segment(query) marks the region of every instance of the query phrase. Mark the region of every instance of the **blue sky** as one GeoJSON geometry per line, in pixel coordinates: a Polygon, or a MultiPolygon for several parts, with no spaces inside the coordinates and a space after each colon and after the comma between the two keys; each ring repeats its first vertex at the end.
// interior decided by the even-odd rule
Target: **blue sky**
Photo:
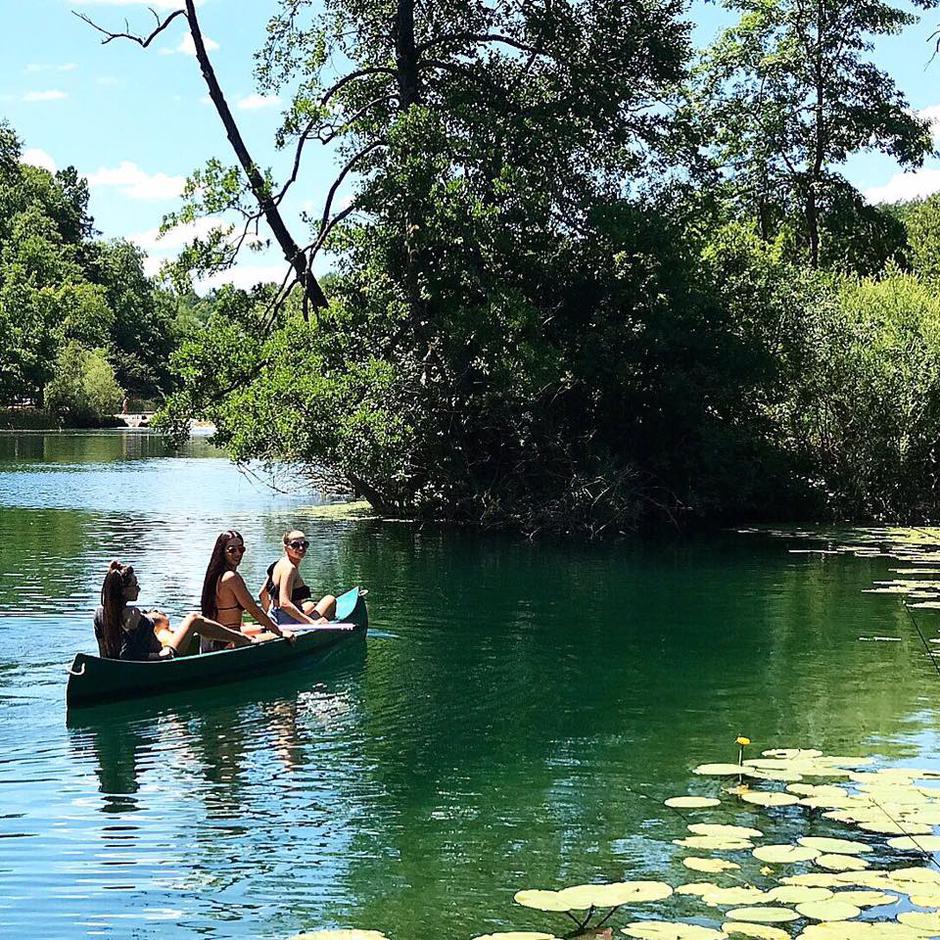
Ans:
{"type": "MultiPolygon", "coordinates": [[[[51,167],[76,166],[91,182],[93,216],[105,237],[130,237],[149,253],[151,269],[178,248],[185,231],[159,241],[154,237],[163,215],[179,205],[178,193],[187,174],[213,155],[234,163],[186,38],[185,23],[179,19],[147,50],[120,40],[103,47],[99,36],[72,14],[72,9],[87,13],[103,24],[121,30],[126,17],[133,31],[146,32],[154,21],[148,5],[165,14],[178,6],[175,0],[0,0],[0,117],[9,120],[23,141],[26,160],[51,167]]],[[[279,118],[280,102],[260,97],[252,76],[253,58],[276,0],[204,0],[199,8],[203,33],[212,41],[214,65],[250,146],[262,163],[272,160],[272,137],[279,118]]],[[[914,108],[940,118],[940,58],[930,66],[931,34],[940,22],[940,11],[934,11],[901,36],[879,39],[875,59],[894,76],[914,108]]],[[[847,175],[874,200],[908,197],[940,190],[940,159],[931,159],[920,172],[902,175],[891,159],[870,153],[851,159],[847,175]]],[[[332,177],[326,156],[311,149],[289,212],[316,207],[332,177]]],[[[284,267],[275,253],[250,254],[227,279],[243,285],[281,277],[284,267]]],[[[731,20],[725,10],[697,0],[690,9],[698,45],[706,44],[731,20]]]]}

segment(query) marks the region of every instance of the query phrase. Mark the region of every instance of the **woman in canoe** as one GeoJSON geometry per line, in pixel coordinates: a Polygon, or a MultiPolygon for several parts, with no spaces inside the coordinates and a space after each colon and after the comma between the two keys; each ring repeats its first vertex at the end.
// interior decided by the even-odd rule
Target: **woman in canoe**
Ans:
{"type": "Polygon", "coordinates": [[[305,556],[310,544],[301,530],[291,530],[283,535],[284,554],[282,558],[268,567],[266,580],[261,590],[261,599],[272,620],[279,624],[315,624],[327,621],[336,614],[336,598],[328,593],[314,604],[310,589],[304,582],[299,572],[299,567],[305,556]]]}
{"type": "MultiPolygon", "coordinates": [[[[243,613],[247,611],[265,632],[261,637],[268,640],[272,635],[289,636],[259,606],[248,590],[243,578],[237,569],[244,555],[245,545],[241,534],[235,530],[227,530],[217,537],[205,576],[201,599],[201,608],[203,616],[217,621],[234,631],[241,631],[243,613]]],[[[228,644],[205,638],[202,643],[202,652],[224,648],[228,644]]]]}
{"type": "Polygon", "coordinates": [[[168,618],[158,610],[144,613],[133,605],[140,593],[139,582],[132,566],[112,561],[102,587],[101,605],[95,613],[94,626],[101,657],[135,661],[156,660],[175,657],[180,651],[187,649],[194,633],[217,640],[244,646],[252,642],[251,638],[229,629],[218,623],[194,613],[187,616],[176,630],[172,630],[168,618]]]}

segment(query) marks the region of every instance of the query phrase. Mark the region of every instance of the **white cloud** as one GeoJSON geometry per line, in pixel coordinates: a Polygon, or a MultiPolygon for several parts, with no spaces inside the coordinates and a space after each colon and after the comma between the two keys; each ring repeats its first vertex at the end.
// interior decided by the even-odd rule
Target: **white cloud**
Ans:
{"type": "Polygon", "coordinates": [[[240,264],[230,270],[213,275],[198,282],[199,289],[206,290],[219,287],[225,284],[232,284],[237,287],[247,290],[260,283],[274,283],[279,284],[284,280],[288,267],[286,261],[275,264],[258,265],[248,264],[240,264]]]}
{"type": "Polygon", "coordinates": [[[22,153],[20,159],[21,163],[27,164],[43,168],[47,170],[51,173],[55,173],[57,169],[54,159],[44,150],[37,148],[27,148],[22,153]]]}
{"type": "Polygon", "coordinates": [[[76,70],[78,66],[74,63],[54,64],[48,64],[30,63],[25,68],[26,73],[34,73],[51,71],[64,72],[70,72],[76,70]]]}
{"type": "Polygon", "coordinates": [[[128,198],[138,200],[165,200],[177,198],[181,195],[185,181],[182,176],[173,176],[160,172],[150,174],[141,169],[137,164],[130,161],[122,161],[116,168],[101,168],[87,177],[91,187],[116,187],[128,198]]]}
{"type": "Polygon", "coordinates": [[[923,168],[913,172],[896,174],[883,186],[869,188],[864,191],[865,197],[872,203],[892,202],[926,197],[940,190],[940,169],[930,168],[923,168]]]}
{"type": "Polygon", "coordinates": [[[934,105],[923,109],[918,112],[918,116],[927,120],[930,122],[933,141],[935,146],[940,145],[940,105],[934,105]]]}
{"type": "MultiPolygon", "coordinates": [[[[160,50],[161,54],[166,55],[170,55],[175,53],[184,54],[192,56],[196,55],[195,45],[190,32],[186,31],[179,44],[173,49],[164,48],[160,50]]],[[[203,41],[207,51],[211,52],[219,48],[219,44],[207,36],[203,36],[203,41]]]]}
{"type": "Polygon", "coordinates": [[[25,102],[41,102],[46,101],[61,100],[68,97],[66,93],[60,90],[48,90],[46,91],[29,91],[24,94],[22,100],[25,102]]]}
{"type": "Polygon", "coordinates": [[[237,107],[242,110],[256,110],[265,108],[276,107],[280,104],[281,100],[277,95],[266,96],[254,93],[237,101],[237,107]]]}
{"type": "Polygon", "coordinates": [[[148,252],[161,252],[168,253],[175,249],[181,248],[196,237],[205,238],[211,230],[227,224],[216,219],[200,218],[191,223],[187,223],[175,227],[161,237],[159,228],[155,228],[133,235],[129,236],[129,240],[148,252]]]}

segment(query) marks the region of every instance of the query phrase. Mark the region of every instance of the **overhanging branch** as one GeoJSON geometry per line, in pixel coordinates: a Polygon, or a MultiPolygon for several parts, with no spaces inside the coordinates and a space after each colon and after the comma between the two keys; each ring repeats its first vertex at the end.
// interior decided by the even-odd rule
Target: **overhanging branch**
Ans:
{"type": "MultiPolygon", "coordinates": [[[[146,36],[137,35],[129,32],[114,32],[107,30],[95,22],[86,14],[72,11],[75,16],[97,31],[105,36],[101,44],[107,44],[116,39],[126,39],[137,43],[143,48],[147,48],[159,34],[163,32],[177,17],[187,17],[186,10],[179,9],[170,14],[162,21],[159,16],[152,8],[151,12],[157,20],[157,25],[153,31],[146,36]]],[[[124,27],[127,28],[127,20],[124,27]]]]}

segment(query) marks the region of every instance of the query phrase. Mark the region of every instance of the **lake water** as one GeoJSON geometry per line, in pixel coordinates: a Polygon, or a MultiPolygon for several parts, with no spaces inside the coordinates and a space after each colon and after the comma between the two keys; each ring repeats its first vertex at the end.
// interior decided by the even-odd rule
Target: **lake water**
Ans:
{"type": "MultiPolygon", "coordinates": [[[[308,511],[320,499],[296,477],[279,477],[280,493],[239,472],[201,440],[171,454],[157,437],[141,433],[0,435],[0,937],[286,938],[303,929],[345,925],[382,930],[393,940],[458,940],[498,929],[564,929],[556,920],[511,904],[515,889],[648,877],[691,881],[671,840],[685,835],[683,822],[660,804],[666,796],[715,786],[690,774],[702,760],[734,760],[736,735],[748,734],[756,747],[801,746],[929,763],[936,756],[940,681],[896,597],[861,593],[895,564],[890,559],[790,554],[788,541],[744,535],[600,546],[541,543],[396,523],[317,521],[308,511]],[[286,527],[303,527],[313,543],[303,573],[315,590],[368,586],[372,629],[367,643],[315,668],[219,689],[107,708],[68,724],[64,704],[66,665],[77,650],[94,651],[91,616],[108,559],[131,561],[139,571],[143,603],[161,606],[177,617],[195,608],[209,552],[218,530],[236,526],[249,546],[243,569],[250,587],[259,584],[286,527]]],[[[923,630],[934,636],[937,616],[922,612],[923,630]]]]}

